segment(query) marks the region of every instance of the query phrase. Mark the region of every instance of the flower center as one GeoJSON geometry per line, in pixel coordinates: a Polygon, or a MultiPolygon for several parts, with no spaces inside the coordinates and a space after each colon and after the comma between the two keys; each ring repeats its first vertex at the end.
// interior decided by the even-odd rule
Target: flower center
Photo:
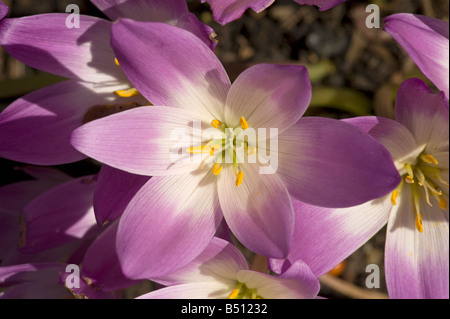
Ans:
{"type": "Polygon", "coordinates": [[[259,295],[257,293],[256,288],[252,289],[250,289],[243,283],[238,282],[235,289],[233,289],[233,290],[229,296],[228,299],[264,299],[259,295]]]}
{"type": "Polygon", "coordinates": [[[407,172],[402,176],[402,180],[399,186],[392,192],[391,201],[393,205],[397,204],[397,198],[400,194],[405,182],[412,187],[412,196],[415,212],[415,220],[416,228],[421,234],[423,231],[422,218],[423,216],[420,207],[420,199],[419,190],[421,187],[424,191],[427,204],[431,207],[434,207],[431,198],[432,196],[443,211],[447,208],[447,199],[448,195],[443,193],[442,188],[444,187],[449,188],[449,184],[448,181],[444,180],[441,174],[441,170],[437,167],[438,161],[431,155],[422,153],[418,156],[416,164],[404,164],[404,170],[407,172]]]}
{"type": "Polygon", "coordinates": [[[240,169],[240,164],[244,163],[246,158],[256,154],[257,149],[254,141],[245,140],[246,134],[241,134],[249,128],[249,126],[245,118],[241,117],[240,122],[240,126],[233,128],[228,127],[220,121],[216,119],[211,122],[212,127],[216,129],[214,136],[216,136],[207,143],[202,145],[189,148],[187,151],[192,154],[206,154],[206,156],[201,163],[200,168],[212,164],[212,173],[217,176],[221,173],[224,165],[232,165],[233,171],[236,177],[236,186],[240,186],[242,184],[244,177],[244,172],[240,169]]]}

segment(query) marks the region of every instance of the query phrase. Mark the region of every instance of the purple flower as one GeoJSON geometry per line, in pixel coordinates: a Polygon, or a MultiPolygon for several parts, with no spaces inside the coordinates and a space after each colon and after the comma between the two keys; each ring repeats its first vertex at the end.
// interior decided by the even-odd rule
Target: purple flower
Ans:
{"type": "Polygon", "coordinates": [[[282,258],[289,252],[294,216],[289,191],[294,196],[311,203],[333,207],[351,206],[386,194],[397,186],[400,179],[389,154],[380,143],[361,130],[341,121],[318,118],[301,118],[311,99],[311,88],[306,69],[301,66],[260,64],[243,72],[232,85],[222,65],[210,49],[191,33],[166,24],[137,22],[122,18],[112,27],[112,44],[122,68],[132,83],[154,106],[137,108],[88,123],[73,132],[71,142],[78,150],[112,167],[136,174],[153,176],[139,191],[127,207],[120,221],[118,233],[118,253],[125,274],[132,278],[146,278],[166,274],[193,260],[208,244],[224,216],[231,230],[245,246],[259,254],[282,258]],[[259,136],[261,141],[270,141],[270,147],[265,143],[254,144],[242,138],[253,128],[271,128],[270,138],[259,136]],[[273,174],[260,174],[260,168],[270,169],[273,174]],[[187,139],[178,140],[180,131],[187,134],[187,139]],[[272,141],[278,141],[278,150],[272,145],[272,141]],[[199,136],[208,131],[214,136],[199,136]],[[200,134],[194,127],[201,124],[200,134]]]}
{"type": "Polygon", "coordinates": [[[0,21],[3,20],[4,17],[8,14],[9,10],[9,9],[1,0],[0,2],[0,21]]]}
{"type": "Polygon", "coordinates": [[[178,270],[166,276],[150,279],[168,287],[163,288],[138,297],[138,299],[259,299],[311,299],[316,297],[320,288],[319,282],[305,263],[298,261],[288,270],[280,276],[274,276],[249,269],[246,259],[236,247],[226,241],[214,237],[209,245],[195,260],[178,270]]]}
{"type": "MultiPolygon", "coordinates": [[[[44,14],[14,19],[5,19],[0,22],[0,44],[12,56],[32,67],[70,79],[28,94],[14,102],[0,114],[0,156],[16,161],[40,165],[57,165],[81,160],[86,157],[74,149],[69,142],[70,133],[85,122],[123,110],[149,104],[130,84],[120,68],[115,62],[115,56],[110,44],[110,30],[113,22],[85,15],[80,16],[79,28],[66,28],[67,14],[44,14]]],[[[113,20],[124,17],[139,20],[173,23],[194,33],[214,49],[215,44],[210,38],[214,31],[199,21],[190,13],[185,0],[115,0],[111,1],[93,0],[95,5],[113,20]]]]}
{"type": "Polygon", "coordinates": [[[433,18],[414,14],[402,13],[390,15],[384,20],[385,24],[385,29],[406,51],[412,59],[426,76],[434,83],[439,90],[443,91],[448,99],[449,97],[449,26],[448,22],[433,18]]]}
{"type": "Polygon", "coordinates": [[[448,103],[443,93],[433,94],[420,79],[411,79],[404,82],[399,89],[396,101],[396,121],[379,117],[363,117],[344,120],[366,131],[382,143],[391,153],[397,168],[402,177],[402,182],[391,194],[351,208],[335,209],[326,209],[294,201],[294,209],[297,213],[292,248],[288,260],[270,260],[271,269],[280,273],[299,258],[308,263],[316,276],[323,275],[358,248],[387,224],[387,232],[385,258],[385,268],[388,291],[391,298],[449,298],[449,212],[448,208],[449,164],[449,114],[448,103]],[[330,244],[340,242],[339,246],[330,249],[330,244]]]}
{"type": "MultiPolygon", "coordinates": [[[[261,12],[272,4],[275,0],[202,0],[202,2],[206,2],[210,4],[214,19],[221,24],[224,25],[241,17],[244,12],[249,8],[258,13],[261,12]]],[[[293,0],[302,5],[313,5],[319,7],[321,11],[330,9],[341,3],[345,2],[347,0],[293,0]]]]}

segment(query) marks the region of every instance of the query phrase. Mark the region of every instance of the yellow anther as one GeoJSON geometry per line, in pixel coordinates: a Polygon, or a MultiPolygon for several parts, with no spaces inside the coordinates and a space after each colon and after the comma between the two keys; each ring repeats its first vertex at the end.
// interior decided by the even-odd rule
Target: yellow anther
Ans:
{"type": "Polygon", "coordinates": [[[414,179],[410,176],[408,175],[405,177],[405,181],[410,184],[414,184],[414,179]]]}
{"type": "Polygon", "coordinates": [[[233,290],[229,296],[228,299],[236,299],[236,297],[237,297],[239,293],[239,289],[233,289],[233,290]]]}
{"type": "Polygon", "coordinates": [[[421,153],[420,158],[426,163],[431,164],[438,165],[438,162],[432,155],[422,154],[421,153]]]}
{"type": "Polygon", "coordinates": [[[120,66],[119,62],[117,58],[115,58],[115,64],[118,66],[120,66]]]}
{"type": "Polygon", "coordinates": [[[212,173],[217,176],[218,175],[219,175],[223,168],[222,166],[221,166],[217,163],[213,166],[212,173]]]}
{"type": "Polygon", "coordinates": [[[447,201],[444,199],[446,198],[440,197],[438,199],[438,204],[441,209],[444,210],[447,208],[447,201]]]}
{"type": "Polygon", "coordinates": [[[212,126],[217,129],[218,128],[221,126],[222,126],[223,123],[220,121],[216,119],[214,119],[211,123],[212,126]]]}
{"type": "Polygon", "coordinates": [[[120,97],[132,97],[140,94],[136,88],[130,88],[132,89],[122,90],[114,91],[114,95],[115,94],[120,97]]]}
{"type": "Polygon", "coordinates": [[[188,153],[195,154],[207,153],[211,151],[211,147],[208,145],[206,144],[204,145],[192,147],[186,150],[188,153]]]}
{"type": "Polygon", "coordinates": [[[423,233],[422,215],[422,214],[418,213],[420,214],[416,214],[415,222],[416,226],[416,229],[421,233],[423,233]]]}
{"type": "Polygon", "coordinates": [[[414,173],[412,168],[410,164],[405,164],[405,168],[409,176],[413,181],[414,178],[414,173]]]}
{"type": "Polygon", "coordinates": [[[243,130],[244,128],[244,130],[248,129],[249,126],[245,118],[243,117],[241,117],[240,122],[240,124],[243,130]]]}
{"type": "Polygon", "coordinates": [[[244,173],[241,171],[239,171],[237,175],[236,183],[235,183],[237,187],[241,185],[243,181],[244,177],[244,173]]]}
{"type": "Polygon", "coordinates": [[[399,191],[398,190],[394,190],[391,196],[391,201],[392,205],[395,205],[393,206],[397,205],[397,201],[396,201],[398,197],[399,193],[399,191]]]}

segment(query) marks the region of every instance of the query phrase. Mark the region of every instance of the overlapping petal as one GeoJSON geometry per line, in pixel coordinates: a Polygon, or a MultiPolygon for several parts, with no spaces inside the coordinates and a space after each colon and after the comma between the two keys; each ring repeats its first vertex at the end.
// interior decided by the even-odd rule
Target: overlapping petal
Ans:
{"type": "Polygon", "coordinates": [[[139,92],[155,105],[162,105],[183,108],[196,113],[199,118],[209,123],[214,119],[222,116],[227,94],[230,86],[230,81],[221,63],[214,54],[198,37],[187,31],[167,24],[147,22],[137,22],[126,19],[121,19],[112,27],[112,44],[118,60],[124,72],[139,92]]]}
{"type": "Polygon", "coordinates": [[[0,24],[0,45],[10,54],[17,59],[32,67],[68,78],[92,82],[127,81],[121,70],[114,62],[115,57],[110,45],[110,36],[111,22],[93,17],[80,15],[80,28],[70,28],[66,27],[67,14],[45,14],[5,20],[0,24]]]}
{"type": "Polygon", "coordinates": [[[225,109],[224,120],[228,127],[237,127],[242,116],[244,117],[251,128],[277,128],[279,134],[297,122],[297,121],[305,112],[311,100],[311,85],[307,70],[304,66],[286,65],[264,64],[260,64],[251,67],[240,74],[231,87],[230,91],[227,98],[227,105],[225,109]]]}
{"type": "Polygon", "coordinates": [[[52,248],[76,241],[81,238],[86,238],[97,235],[101,229],[96,224],[92,205],[92,201],[95,185],[91,176],[79,178],[66,182],[51,189],[38,196],[25,206],[23,213],[22,223],[23,231],[22,236],[21,251],[26,253],[40,251],[52,248]]]}
{"type": "Polygon", "coordinates": [[[405,50],[422,71],[439,89],[443,91],[448,99],[449,97],[449,23],[438,19],[420,15],[405,13],[399,13],[388,16],[385,20],[385,29],[405,50]]]}
{"type": "MultiPolygon", "coordinates": [[[[90,108],[96,105],[103,105],[110,104],[114,96],[111,91],[101,91],[93,84],[77,82],[69,80],[49,86],[26,95],[9,105],[0,115],[0,133],[2,137],[0,141],[0,155],[11,160],[39,165],[57,165],[82,160],[86,156],[79,152],[70,145],[70,135],[74,129],[83,124],[84,117],[90,108]]],[[[123,87],[116,85],[116,89],[123,87]]]]}
{"type": "Polygon", "coordinates": [[[84,256],[81,273],[83,280],[87,281],[90,286],[94,289],[99,289],[104,292],[109,292],[115,290],[122,289],[136,284],[139,282],[125,277],[121,269],[116,250],[116,239],[118,223],[115,223],[106,230],[92,243],[84,256]]]}
{"type": "Polygon", "coordinates": [[[311,5],[319,7],[320,11],[323,11],[328,10],[346,1],[347,0],[293,0],[296,2],[302,5],[311,5]]]}
{"type": "Polygon", "coordinates": [[[293,199],[293,203],[296,220],[290,253],[288,258],[283,260],[270,259],[270,268],[277,273],[283,273],[298,260],[306,262],[317,277],[324,275],[359,248],[387,223],[392,206],[389,195],[354,207],[336,209],[319,207],[306,204],[293,199]]]}
{"type": "Polygon", "coordinates": [[[228,23],[241,17],[244,12],[249,8],[250,8],[256,12],[261,12],[272,4],[276,0],[203,0],[201,1],[209,3],[213,12],[214,19],[221,24],[224,25],[228,23]]]}
{"type": "Polygon", "coordinates": [[[148,176],[137,175],[128,173],[127,172],[115,169],[106,165],[103,165],[98,176],[97,186],[95,190],[93,201],[94,210],[97,222],[100,225],[104,225],[115,220],[120,217],[128,204],[133,197],[144,184],[149,180],[148,176]],[[115,196],[111,196],[111,194],[115,194],[115,196]]]}
{"type": "Polygon", "coordinates": [[[148,106],[130,110],[103,118],[86,124],[77,129],[72,133],[71,140],[72,145],[81,152],[102,162],[112,167],[132,173],[150,176],[182,174],[196,170],[200,163],[196,158],[192,158],[186,153],[186,149],[190,147],[195,140],[202,141],[201,130],[197,134],[193,127],[193,123],[196,119],[195,115],[187,111],[168,107],[148,106]]]}
{"type": "Polygon", "coordinates": [[[194,173],[151,178],[140,190],[130,203],[121,218],[117,238],[118,255],[125,275],[135,279],[145,279],[165,275],[187,264],[199,255],[209,243],[222,219],[222,213],[220,209],[215,181],[216,176],[212,174],[194,173]]]}
{"type": "Polygon", "coordinates": [[[277,174],[260,174],[259,166],[255,164],[245,164],[240,168],[244,175],[244,179],[240,187],[235,186],[236,177],[231,166],[225,167],[219,177],[218,185],[220,204],[226,221],[234,235],[249,249],[259,254],[276,258],[286,257],[289,251],[293,229],[294,215],[289,193],[277,174]]]}
{"type": "Polygon", "coordinates": [[[174,25],[189,31],[201,39],[213,50],[216,44],[209,36],[215,34],[213,29],[199,21],[197,17],[193,14],[188,12],[188,7],[185,0],[153,0],[149,1],[143,0],[93,0],[91,1],[113,21],[123,17],[137,21],[162,22],[174,25]]]}
{"type": "Polygon", "coordinates": [[[150,278],[151,280],[167,286],[191,283],[211,283],[216,281],[220,283],[224,283],[231,286],[235,285],[236,281],[236,276],[239,271],[248,269],[247,261],[240,251],[232,244],[215,236],[202,253],[190,263],[174,272],[166,276],[150,278]]]}
{"type": "Polygon", "coordinates": [[[445,152],[449,152],[449,111],[448,102],[445,98],[442,93],[434,94],[421,79],[410,79],[403,82],[399,88],[396,100],[396,117],[397,121],[407,128],[414,136],[419,145],[426,144],[425,152],[431,154],[445,152]]]}
{"type": "Polygon", "coordinates": [[[277,173],[286,185],[291,194],[296,198],[310,204],[326,207],[347,207],[357,205],[385,195],[394,189],[400,183],[400,177],[393,163],[392,157],[386,149],[372,137],[365,132],[347,123],[331,119],[306,117],[300,119],[297,124],[278,136],[278,164],[277,173]]]}

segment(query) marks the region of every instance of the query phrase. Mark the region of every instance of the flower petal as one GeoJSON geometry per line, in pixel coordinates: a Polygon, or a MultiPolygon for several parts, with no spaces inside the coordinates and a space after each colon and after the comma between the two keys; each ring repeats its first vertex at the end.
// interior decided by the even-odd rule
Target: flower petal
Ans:
{"type": "Polygon", "coordinates": [[[226,299],[229,295],[233,289],[233,287],[228,285],[215,282],[211,283],[200,282],[202,283],[181,284],[160,289],[138,297],[137,299],[226,299]]]}
{"type": "Polygon", "coordinates": [[[392,213],[388,225],[386,244],[385,269],[387,285],[390,298],[414,299],[449,298],[449,229],[448,208],[444,212],[438,207],[430,207],[425,201],[423,192],[421,196],[420,204],[422,215],[423,234],[417,230],[414,215],[414,207],[412,197],[411,187],[407,184],[402,191],[400,201],[396,211],[392,213]]]}
{"type": "Polygon", "coordinates": [[[243,269],[248,269],[248,265],[246,260],[242,253],[232,244],[219,238],[214,237],[204,251],[190,263],[174,272],[166,276],[150,278],[151,280],[166,286],[181,284],[207,282],[211,283],[215,281],[233,286],[236,282],[236,276],[239,271],[243,269]]]}
{"type": "Polygon", "coordinates": [[[77,129],[72,133],[71,142],[74,147],[85,154],[112,167],[135,174],[152,176],[181,174],[195,170],[199,167],[200,163],[197,157],[193,157],[185,150],[195,144],[195,139],[201,145],[201,127],[196,131],[195,117],[192,113],[182,110],[168,107],[152,106],[147,106],[130,110],[103,118],[86,124],[77,129]],[[181,142],[178,141],[180,134],[182,138],[181,142]]]}
{"type": "Polygon", "coordinates": [[[22,244],[20,250],[25,253],[41,251],[63,245],[67,243],[73,242],[81,238],[87,238],[97,235],[101,229],[96,225],[92,206],[92,200],[94,189],[96,185],[91,176],[87,176],[68,181],[49,190],[40,195],[33,200],[24,208],[23,215],[23,223],[24,231],[22,235],[22,244]]]}
{"type": "Polygon", "coordinates": [[[143,186],[130,203],[120,220],[117,238],[117,246],[119,258],[125,275],[130,278],[137,279],[145,279],[169,274],[187,264],[197,257],[208,245],[222,219],[222,215],[219,206],[214,174],[194,173],[173,176],[153,177],[143,186]]]}
{"type": "Polygon", "coordinates": [[[153,0],[149,1],[143,0],[93,0],[91,1],[113,21],[122,18],[128,18],[136,21],[159,22],[163,22],[177,26],[193,33],[205,42],[209,46],[214,49],[216,43],[211,40],[209,36],[214,33],[213,29],[199,21],[195,15],[188,12],[188,7],[185,0],[153,0]]]}
{"type": "Polygon", "coordinates": [[[320,11],[323,11],[328,10],[346,1],[347,0],[293,0],[296,2],[301,5],[313,5],[319,7],[320,11]]]}
{"type": "Polygon", "coordinates": [[[66,21],[71,15],[55,13],[56,14],[46,14],[3,20],[0,26],[0,45],[11,55],[22,62],[32,67],[54,74],[73,79],[91,82],[127,81],[121,70],[114,62],[115,56],[110,44],[110,33],[111,23],[105,20],[89,16],[80,15],[79,28],[67,28],[66,21]]]}
{"type": "Polygon", "coordinates": [[[99,225],[104,225],[115,220],[120,217],[130,201],[142,186],[149,180],[149,176],[144,176],[132,174],[103,165],[100,171],[97,184],[98,185],[95,190],[93,201],[94,210],[96,219],[99,225]]]}
{"type": "Polygon", "coordinates": [[[278,128],[279,134],[296,123],[299,118],[303,115],[310,103],[312,91],[307,69],[303,66],[287,65],[260,64],[251,67],[240,74],[231,87],[227,100],[227,106],[225,109],[225,122],[228,127],[235,127],[239,126],[241,117],[244,117],[252,128],[278,128]]]}
{"type": "Polygon", "coordinates": [[[31,93],[17,100],[7,107],[0,115],[0,130],[2,137],[0,141],[0,155],[11,160],[39,165],[58,165],[77,161],[86,157],[70,145],[70,135],[74,129],[82,125],[84,117],[90,108],[96,105],[102,105],[111,104],[112,93],[106,93],[91,84],[72,81],[66,81],[52,85],[31,93]]]}
{"type": "Polygon", "coordinates": [[[258,295],[265,299],[312,299],[316,297],[320,289],[320,285],[318,280],[314,275],[306,264],[301,261],[298,261],[288,270],[281,276],[274,276],[249,270],[242,270],[239,272],[237,277],[239,282],[243,283],[250,289],[255,289],[258,295]]]}
{"type": "Polygon", "coordinates": [[[87,280],[90,286],[95,289],[99,289],[104,292],[108,292],[125,288],[137,284],[138,282],[125,277],[121,269],[116,250],[116,239],[118,223],[110,226],[94,241],[85,254],[82,264],[82,269],[81,273],[84,280],[87,280]]]}
{"type": "Polygon", "coordinates": [[[202,3],[205,2],[209,3],[213,12],[214,20],[223,25],[224,25],[241,17],[245,11],[249,8],[259,13],[271,5],[275,0],[201,0],[202,3]]]}
{"type": "Polygon", "coordinates": [[[347,123],[333,119],[308,117],[299,119],[297,124],[278,136],[279,141],[278,166],[277,173],[286,185],[291,195],[304,202],[314,205],[326,207],[345,207],[354,206],[385,195],[394,189],[400,183],[400,177],[394,165],[391,155],[383,146],[367,133],[347,123]]]}
{"type": "Polygon", "coordinates": [[[259,254],[276,258],[286,257],[289,251],[294,222],[293,210],[289,194],[277,174],[260,174],[259,166],[255,164],[240,165],[240,169],[244,174],[243,182],[239,187],[235,186],[236,177],[231,166],[225,167],[219,177],[219,182],[218,186],[220,203],[225,218],[233,234],[237,237],[239,241],[249,249],[259,254]]]}
{"type": "Polygon", "coordinates": [[[204,120],[209,123],[214,119],[222,116],[226,98],[230,85],[230,81],[221,63],[210,49],[198,38],[188,31],[167,24],[147,22],[138,22],[125,19],[121,19],[112,27],[112,45],[123,70],[133,84],[152,104],[179,107],[193,111],[204,120]]]}
{"type": "Polygon", "coordinates": [[[387,16],[384,21],[385,25],[384,29],[402,46],[421,70],[439,89],[443,91],[448,99],[449,97],[449,23],[438,19],[420,15],[405,13],[400,13],[387,16]]]}
{"type": "Polygon", "coordinates": [[[436,95],[428,88],[424,82],[418,79],[408,79],[401,84],[398,91],[396,99],[396,119],[407,128],[411,131],[419,145],[426,144],[425,152],[429,154],[433,154],[437,152],[449,152],[449,111],[448,102],[441,93],[436,95]]]}
{"type": "Polygon", "coordinates": [[[8,14],[9,10],[8,6],[6,6],[1,0],[0,3],[0,21],[3,20],[4,17],[8,14]]]}
{"type": "Polygon", "coordinates": [[[306,204],[299,201],[293,200],[294,211],[296,220],[289,258],[282,260],[271,259],[269,262],[271,270],[282,274],[287,268],[298,260],[302,260],[307,263],[315,275],[319,277],[325,274],[359,248],[386,224],[392,207],[389,195],[354,207],[336,209],[319,207],[306,204]]]}
{"type": "MultiPolygon", "coordinates": [[[[365,116],[363,117],[359,117],[342,120],[359,128],[368,133],[385,146],[392,156],[395,163],[402,166],[406,163],[413,163],[418,155],[423,150],[423,146],[418,145],[414,137],[408,129],[400,123],[393,120],[381,117],[369,116],[365,116]]],[[[398,165],[397,169],[401,169],[398,165]]]]}
{"type": "Polygon", "coordinates": [[[169,22],[178,18],[188,12],[187,4],[185,0],[173,0],[169,1],[165,0],[91,0],[92,3],[113,21],[122,18],[128,18],[136,21],[169,22]]]}

